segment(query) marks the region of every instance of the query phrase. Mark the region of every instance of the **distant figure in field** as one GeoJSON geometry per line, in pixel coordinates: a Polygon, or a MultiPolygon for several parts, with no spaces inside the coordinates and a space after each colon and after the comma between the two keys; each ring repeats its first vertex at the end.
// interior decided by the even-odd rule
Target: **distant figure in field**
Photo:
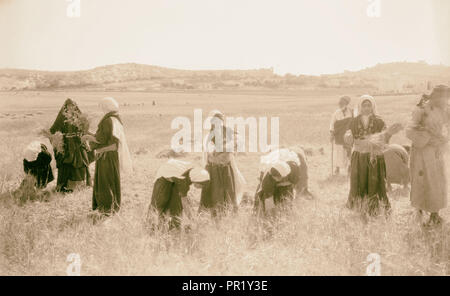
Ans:
{"type": "Polygon", "coordinates": [[[410,162],[411,170],[411,192],[410,196],[412,206],[417,209],[419,214],[422,215],[424,211],[431,213],[427,225],[433,225],[442,223],[442,219],[439,215],[439,211],[447,206],[447,182],[445,153],[448,148],[450,116],[450,111],[448,106],[449,90],[446,86],[441,85],[434,88],[430,95],[424,95],[412,114],[412,118],[406,130],[406,135],[412,141],[411,158],[410,162]]]}
{"type": "Polygon", "coordinates": [[[25,157],[23,160],[23,165],[25,173],[34,177],[36,181],[36,187],[41,189],[46,188],[47,184],[54,180],[54,176],[50,165],[52,158],[51,154],[48,151],[46,145],[38,141],[34,141],[29,144],[25,150],[25,157]]]}
{"type": "Polygon", "coordinates": [[[124,174],[128,174],[132,172],[132,163],[121,119],[119,115],[119,104],[112,98],[105,98],[99,103],[104,115],[99,124],[95,136],[87,135],[83,137],[83,141],[89,141],[91,149],[95,151],[96,162],[92,203],[92,209],[106,215],[117,212],[120,208],[121,200],[121,170],[124,174]]]}
{"type": "Polygon", "coordinates": [[[149,210],[149,214],[153,211],[157,211],[159,218],[159,225],[165,224],[167,220],[169,223],[169,229],[180,228],[183,209],[182,199],[187,196],[191,184],[199,188],[201,188],[209,182],[209,174],[205,169],[193,168],[191,163],[173,159],[170,159],[159,168],[156,176],[156,180],[153,186],[153,190],[149,210]]]}
{"type": "Polygon", "coordinates": [[[89,186],[91,182],[89,172],[89,161],[87,147],[82,143],[81,138],[84,134],[88,132],[89,124],[76,103],[72,99],[67,99],[60,110],[55,121],[50,129],[50,133],[54,135],[57,133],[62,134],[62,151],[55,148],[56,145],[53,142],[56,165],[58,169],[57,178],[57,185],[56,190],[63,192],[71,192],[79,183],[84,182],[89,186]]]}
{"type": "Polygon", "coordinates": [[[260,164],[260,171],[259,184],[256,190],[254,208],[258,215],[264,215],[276,213],[280,209],[290,206],[295,197],[295,189],[300,179],[301,174],[300,163],[297,153],[294,152],[288,149],[278,149],[280,150],[275,150],[261,157],[260,164]]]}
{"type": "Polygon", "coordinates": [[[378,116],[376,103],[373,97],[365,95],[360,98],[357,115],[351,122],[350,129],[346,134],[345,139],[347,143],[353,145],[353,151],[351,160],[350,181],[350,190],[347,203],[347,207],[351,209],[357,209],[361,211],[363,215],[375,216],[383,212],[387,214],[390,212],[391,206],[386,191],[386,165],[383,150],[386,145],[393,134],[397,133],[400,129],[400,125],[394,125],[387,129],[384,121],[378,116]]]}
{"type": "Polygon", "coordinates": [[[392,184],[396,184],[403,185],[403,189],[407,189],[410,182],[409,163],[409,153],[405,147],[397,144],[389,144],[385,149],[383,154],[385,159],[386,167],[386,172],[387,190],[390,191],[392,190],[392,184]]]}
{"type": "Polygon", "coordinates": [[[346,174],[348,173],[351,151],[351,147],[345,143],[344,138],[345,133],[349,130],[350,126],[353,116],[353,110],[349,106],[351,100],[349,96],[345,96],[340,98],[339,103],[339,108],[333,113],[330,124],[330,140],[334,145],[333,154],[333,158],[336,162],[334,174],[339,175],[342,170],[346,174]]]}
{"type": "Polygon", "coordinates": [[[245,181],[236,164],[235,157],[235,147],[229,147],[236,144],[230,140],[230,135],[235,132],[225,126],[225,115],[216,109],[209,114],[209,121],[211,125],[210,131],[205,139],[203,147],[205,151],[204,156],[205,167],[210,176],[210,182],[202,189],[200,205],[199,211],[206,210],[211,211],[212,215],[214,216],[228,208],[236,211],[243,194],[243,187],[245,181]]]}

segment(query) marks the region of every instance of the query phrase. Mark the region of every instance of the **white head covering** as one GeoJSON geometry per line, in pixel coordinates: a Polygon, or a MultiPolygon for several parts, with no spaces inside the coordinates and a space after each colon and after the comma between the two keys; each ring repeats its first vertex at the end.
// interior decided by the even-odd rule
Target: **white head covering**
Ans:
{"type": "Polygon", "coordinates": [[[304,149],[296,146],[295,147],[291,147],[290,150],[297,154],[299,161],[301,165],[303,160],[304,164],[307,164],[307,157],[305,152],[304,149]]]}
{"type": "Polygon", "coordinates": [[[272,168],[276,169],[283,178],[287,176],[288,176],[291,171],[290,166],[284,161],[279,160],[274,163],[273,162],[272,168]]]}
{"type": "Polygon", "coordinates": [[[215,109],[213,110],[209,113],[208,118],[212,119],[212,118],[216,117],[220,117],[222,119],[224,118],[224,114],[219,110],[215,109]]]}
{"type": "Polygon", "coordinates": [[[24,159],[25,159],[30,162],[34,161],[36,160],[38,155],[41,151],[41,142],[37,141],[33,141],[25,148],[24,153],[24,159]]]}
{"type": "Polygon", "coordinates": [[[183,174],[187,171],[193,167],[193,165],[189,162],[173,159],[171,158],[159,168],[156,175],[156,179],[162,177],[166,178],[170,178],[174,177],[180,179],[184,179],[184,178],[183,174]]]}
{"type": "Polygon", "coordinates": [[[266,172],[270,170],[273,166],[276,163],[280,161],[285,162],[293,161],[294,162],[298,165],[300,165],[300,161],[297,154],[293,151],[289,149],[285,148],[281,149],[275,150],[261,157],[260,162],[260,171],[262,172],[266,172]]]}
{"type": "Polygon", "coordinates": [[[103,112],[106,114],[110,112],[118,112],[119,110],[119,105],[115,99],[111,97],[106,97],[102,99],[100,103],[100,107],[101,107],[103,112]]]}
{"type": "Polygon", "coordinates": [[[207,181],[210,179],[208,171],[207,171],[204,169],[200,168],[196,167],[198,168],[194,168],[190,171],[189,175],[192,182],[199,183],[207,181]]]}
{"type": "MultiPolygon", "coordinates": [[[[119,162],[121,170],[128,174],[133,172],[131,157],[127,143],[125,135],[123,126],[117,118],[112,116],[111,118],[113,125],[113,136],[119,140],[118,150],[119,158],[119,162]]],[[[100,106],[105,114],[112,112],[119,112],[119,105],[115,99],[111,97],[106,97],[101,100],[100,106]]]]}
{"type": "Polygon", "coordinates": [[[374,98],[372,96],[368,95],[364,95],[362,96],[361,96],[358,104],[358,108],[356,110],[356,115],[360,115],[361,113],[362,108],[362,104],[366,101],[372,102],[371,103],[374,115],[378,115],[377,109],[377,105],[374,98]]]}

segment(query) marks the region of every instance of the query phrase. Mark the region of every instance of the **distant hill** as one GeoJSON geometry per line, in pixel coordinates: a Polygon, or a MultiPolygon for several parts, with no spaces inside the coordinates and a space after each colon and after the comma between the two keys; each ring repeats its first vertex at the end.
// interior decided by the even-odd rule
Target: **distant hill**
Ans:
{"type": "Polygon", "coordinates": [[[289,74],[282,76],[274,74],[273,69],[239,70],[185,70],[173,69],[156,66],[130,63],[105,66],[83,71],[69,71],[59,72],[12,69],[0,69],[0,90],[5,91],[34,90],[54,90],[71,88],[92,90],[147,91],[166,89],[248,89],[275,88],[298,89],[349,88],[364,88],[376,93],[406,93],[421,92],[439,83],[450,84],[450,67],[438,65],[429,65],[423,62],[415,63],[400,62],[396,63],[381,64],[358,71],[316,76],[304,75],[293,75],[289,74]]]}

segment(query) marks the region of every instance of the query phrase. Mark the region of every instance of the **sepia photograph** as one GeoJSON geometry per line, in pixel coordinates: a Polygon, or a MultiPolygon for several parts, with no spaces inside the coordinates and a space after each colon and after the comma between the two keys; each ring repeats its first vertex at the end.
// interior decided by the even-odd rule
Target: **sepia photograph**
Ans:
{"type": "Polygon", "coordinates": [[[278,290],[277,279],[305,276],[450,276],[450,210],[448,206],[450,167],[450,0],[5,0],[0,0],[0,276],[149,276],[153,286],[164,286],[179,295],[251,293],[271,295],[278,290]]]}

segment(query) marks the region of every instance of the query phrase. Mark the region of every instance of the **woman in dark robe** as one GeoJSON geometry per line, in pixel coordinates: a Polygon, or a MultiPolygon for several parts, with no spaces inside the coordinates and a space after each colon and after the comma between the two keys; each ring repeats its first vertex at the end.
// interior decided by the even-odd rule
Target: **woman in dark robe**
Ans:
{"type": "Polygon", "coordinates": [[[90,141],[90,148],[95,151],[95,156],[96,160],[93,192],[92,205],[92,209],[106,215],[112,214],[119,211],[121,202],[121,192],[120,173],[121,169],[131,173],[131,161],[124,133],[121,119],[118,113],[119,109],[118,103],[112,98],[106,98],[101,101],[100,106],[105,114],[99,123],[95,136],[87,135],[83,136],[83,141],[90,141]]]}
{"type": "Polygon", "coordinates": [[[55,121],[50,129],[50,133],[54,134],[58,132],[62,133],[63,137],[63,151],[59,151],[54,148],[54,152],[56,163],[58,169],[57,178],[57,185],[56,190],[63,192],[71,192],[77,183],[85,181],[86,185],[90,185],[89,162],[87,147],[82,143],[81,138],[87,131],[89,127],[83,116],[81,111],[75,102],[71,99],[67,99],[61,109],[55,121]]]}
{"type": "Polygon", "coordinates": [[[29,175],[33,176],[36,181],[36,188],[44,189],[47,185],[49,183],[54,180],[52,169],[50,165],[52,158],[51,154],[48,151],[46,145],[39,142],[32,142],[27,148],[27,154],[23,161],[24,172],[29,175]]]}
{"type": "Polygon", "coordinates": [[[382,149],[378,149],[371,138],[377,134],[383,143],[387,143],[391,135],[388,131],[382,133],[386,128],[385,122],[377,115],[377,110],[375,100],[370,96],[366,95],[361,97],[357,117],[351,122],[350,129],[346,136],[348,142],[353,144],[353,151],[351,159],[350,172],[350,190],[347,203],[347,207],[351,209],[358,208],[365,214],[372,216],[378,215],[382,211],[389,214],[391,207],[386,191],[386,165],[382,149]]]}
{"type": "Polygon", "coordinates": [[[215,110],[210,113],[211,125],[211,130],[206,139],[204,147],[207,150],[205,159],[206,167],[210,177],[210,182],[202,190],[199,210],[210,210],[213,217],[229,208],[236,212],[242,196],[242,191],[245,180],[237,167],[234,156],[234,143],[231,139],[231,134],[233,131],[226,127],[224,123],[225,117],[220,111],[215,110]]]}
{"type": "Polygon", "coordinates": [[[298,180],[299,173],[298,166],[295,162],[288,162],[277,160],[263,170],[260,174],[260,182],[257,188],[254,199],[255,201],[254,208],[258,216],[263,216],[272,215],[290,205],[294,197],[294,187],[298,180]]]}
{"type": "Polygon", "coordinates": [[[165,225],[168,220],[169,229],[180,229],[183,210],[183,205],[182,198],[186,197],[192,183],[193,185],[200,188],[206,185],[209,180],[209,175],[207,171],[203,169],[192,169],[189,163],[172,159],[171,159],[158,170],[158,171],[155,183],[154,183],[152,195],[148,213],[148,218],[153,211],[157,212],[159,219],[159,225],[165,225]]]}

